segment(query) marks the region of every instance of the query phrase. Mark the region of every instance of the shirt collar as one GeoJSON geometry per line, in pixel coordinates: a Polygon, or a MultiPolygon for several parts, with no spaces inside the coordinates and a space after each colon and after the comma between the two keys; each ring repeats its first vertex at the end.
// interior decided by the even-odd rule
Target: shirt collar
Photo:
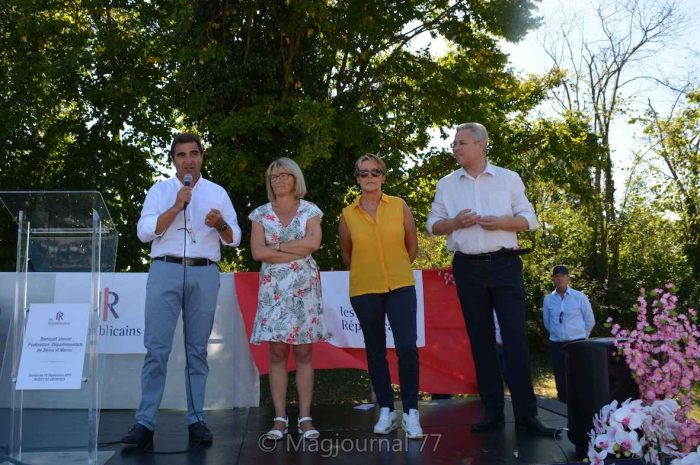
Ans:
{"type": "MultiPolygon", "coordinates": [[[[564,294],[567,295],[571,295],[572,288],[570,287],[572,286],[567,286],[567,288],[564,294]]],[[[558,295],[556,288],[555,286],[555,289],[550,293],[553,295],[558,295]]]]}
{"type": "MultiPolygon", "coordinates": [[[[356,197],[352,204],[351,204],[353,208],[360,208],[360,203],[361,195],[356,197]]],[[[381,203],[388,203],[388,198],[386,194],[382,193],[382,196],[380,200],[381,203]]]]}
{"type": "MultiPolygon", "coordinates": [[[[185,185],[184,184],[177,176],[173,176],[173,178],[171,178],[173,182],[179,185],[179,187],[183,187],[185,185]]],[[[198,180],[191,188],[196,189],[197,187],[201,182],[204,179],[200,172],[200,176],[198,180]]]]}
{"type": "MultiPolygon", "coordinates": [[[[476,177],[478,177],[484,174],[495,175],[496,173],[495,167],[487,160],[485,169],[484,170],[481,174],[476,177]]],[[[460,168],[460,173],[459,178],[465,177],[473,179],[477,179],[473,177],[466,171],[466,169],[462,167],[461,167],[460,168]]]]}

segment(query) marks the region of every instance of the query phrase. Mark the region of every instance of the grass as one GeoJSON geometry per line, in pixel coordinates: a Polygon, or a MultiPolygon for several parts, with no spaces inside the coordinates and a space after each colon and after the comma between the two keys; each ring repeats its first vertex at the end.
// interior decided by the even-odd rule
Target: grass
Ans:
{"type": "MultiPolygon", "coordinates": [[[[368,373],[362,370],[354,369],[334,369],[330,370],[315,370],[314,404],[320,405],[372,403],[371,385],[368,373]]],[[[552,398],[556,398],[556,389],[549,359],[546,355],[539,355],[535,354],[531,359],[533,382],[535,393],[541,396],[552,398]]],[[[271,406],[271,399],[268,375],[263,375],[260,380],[260,406],[271,406]]],[[[292,371],[289,375],[287,397],[289,405],[296,405],[297,398],[295,380],[295,375],[292,371]]],[[[398,385],[393,385],[396,400],[400,400],[398,385]]],[[[421,393],[421,399],[430,399],[430,393],[421,393]]]]}

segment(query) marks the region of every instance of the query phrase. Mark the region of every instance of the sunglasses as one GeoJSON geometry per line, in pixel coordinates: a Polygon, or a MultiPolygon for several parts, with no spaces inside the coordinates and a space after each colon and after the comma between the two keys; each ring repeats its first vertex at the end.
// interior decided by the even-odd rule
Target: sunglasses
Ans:
{"type": "Polygon", "coordinates": [[[356,175],[362,178],[366,178],[367,177],[371,174],[372,177],[379,177],[385,174],[383,170],[377,169],[371,169],[369,170],[360,170],[356,171],[356,175]]]}

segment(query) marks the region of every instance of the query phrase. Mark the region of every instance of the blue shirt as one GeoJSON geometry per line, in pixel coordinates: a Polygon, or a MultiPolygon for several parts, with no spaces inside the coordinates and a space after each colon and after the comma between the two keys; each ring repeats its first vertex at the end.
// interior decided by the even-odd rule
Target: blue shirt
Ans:
{"type": "Polygon", "coordinates": [[[544,297],[543,310],[544,324],[550,335],[550,340],[554,342],[564,342],[588,337],[595,323],[593,312],[589,300],[585,294],[568,286],[562,298],[555,290],[544,297]]]}

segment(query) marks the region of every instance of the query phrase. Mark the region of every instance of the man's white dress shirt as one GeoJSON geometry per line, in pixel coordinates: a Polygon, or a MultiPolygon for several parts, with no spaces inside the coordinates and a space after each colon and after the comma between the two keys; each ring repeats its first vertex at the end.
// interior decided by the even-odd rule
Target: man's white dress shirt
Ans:
{"type": "Polygon", "coordinates": [[[148,191],[137,227],[138,238],[143,242],[152,242],[150,256],[154,258],[164,256],[182,257],[186,240],[186,257],[197,258],[205,258],[217,262],[221,259],[220,243],[232,247],[239,245],[241,238],[241,230],[237,222],[237,216],[230,199],[224,188],[201,177],[196,183],[193,188],[191,201],[184,212],[180,212],[160,236],[155,233],[158,217],[174,205],[178,191],[184,186],[177,176],[155,184],[148,191]],[[221,239],[218,231],[214,228],[207,226],[204,222],[206,216],[212,208],[220,210],[224,220],[232,230],[233,236],[232,242],[227,244],[221,239]],[[187,233],[185,229],[185,214],[187,218],[187,233]]]}
{"type": "MultiPolygon", "coordinates": [[[[435,197],[426,227],[431,234],[435,223],[441,220],[451,219],[464,209],[469,209],[481,216],[499,216],[508,215],[524,217],[527,221],[529,230],[537,230],[538,224],[533,207],[526,197],[524,185],[519,175],[512,171],[487,163],[485,170],[474,179],[463,167],[442,178],[437,184],[435,197]]],[[[503,230],[488,231],[476,224],[468,228],[455,230],[447,236],[447,248],[451,251],[459,251],[466,254],[477,254],[491,252],[504,248],[517,248],[517,233],[503,230]]]]}

